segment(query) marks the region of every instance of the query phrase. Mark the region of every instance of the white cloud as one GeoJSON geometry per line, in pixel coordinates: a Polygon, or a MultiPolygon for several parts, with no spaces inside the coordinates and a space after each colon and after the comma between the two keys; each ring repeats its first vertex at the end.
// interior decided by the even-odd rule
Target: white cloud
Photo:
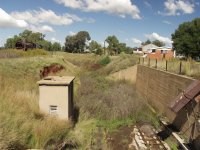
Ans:
{"type": "Polygon", "coordinates": [[[164,4],[166,12],[160,12],[159,10],[158,14],[172,16],[177,16],[181,14],[181,13],[186,14],[190,14],[194,12],[194,9],[195,5],[188,0],[168,0],[164,2],[164,4]]]}
{"type": "Polygon", "coordinates": [[[132,3],[131,0],[54,0],[54,1],[67,7],[69,7],[75,9],[79,9],[83,11],[90,12],[106,12],[111,14],[115,14],[119,16],[124,17],[127,15],[129,15],[134,19],[140,19],[140,11],[137,6],[132,3]]]}
{"type": "Polygon", "coordinates": [[[151,33],[153,34],[149,34],[145,35],[145,37],[151,40],[158,40],[166,44],[166,45],[170,45],[174,42],[170,41],[172,40],[167,37],[160,36],[158,33],[151,33]]]}
{"type": "Polygon", "coordinates": [[[22,12],[13,12],[12,11],[11,16],[18,19],[23,19],[32,24],[33,24],[37,25],[41,23],[46,23],[54,25],[68,25],[72,24],[72,23],[77,21],[81,21],[82,19],[75,15],[64,13],[66,14],[59,15],[55,13],[55,12],[51,10],[46,10],[41,8],[38,10],[30,10],[22,12]]]}
{"type": "Polygon", "coordinates": [[[161,21],[165,24],[171,25],[174,24],[169,21],[165,20],[161,21]]]}
{"type": "Polygon", "coordinates": [[[28,25],[30,26],[26,29],[28,29],[34,32],[39,32],[43,33],[50,32],[55,32],[53,28],[52,27],[47,25],[38,26],[32,25],[28,25]]]}
{"type": "Polygon", "coordinates": [[[141,45],[142,41],[138,39],[134,38],[131,39],[133,43],[137,45],[141,45]]]}
{"type": "Polygon", "coordinates": [[[87,21],[87,23],[95,23],[96,21],[96,20],[92,18],[88,18],[87,21]]]}
{"type": "Polygon", "coordinates": [[[55,42],[61,43],[62,42],[54,37],[53,37],[49,40],[54,43],[55,42]]]}
{"type": "Polygon", "coordinates": [[[144,1],[145,6],[148,8],[152,8],[152,6],[148,1],[144,1]]]}
{"type": "Polygon", "coordinates": [[[69,32],[70,36],[72,36],[76,34],[76,32],[70,31],[69,32]]]}
{"type": "Polygon", "coordinates": [[[18,19],[15,19],[15,18],[11,16],[2,9],[0,7],[0,28],[25,28],[29,25],[28,24],[25,20],[18,19]]]}

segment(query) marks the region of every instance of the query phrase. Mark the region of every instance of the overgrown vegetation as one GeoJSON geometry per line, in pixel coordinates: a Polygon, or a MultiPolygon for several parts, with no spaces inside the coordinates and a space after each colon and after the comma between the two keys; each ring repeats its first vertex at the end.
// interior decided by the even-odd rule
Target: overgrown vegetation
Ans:
{"type": "Polygon", "coordinates": [[[93,74],[87,74],[80,77],[81,86],[80,87],[78,91],[77,104],[80,108],[81,114],[87,117],[88,118],[96,118],[106,120],[113,120],[131,117],[139,111],[143,105],[143,103],[137,96],[135,92],[134,86],[130,84],[125,81],[116,81],[116,82],[105,79],[105,77],[99,75],[99,73],[95,73],[93,74]]]}
{"type": "MultiPolygon", "coordinates": [[[[0,56],[6,56],[1,58],[0,65],[0,145],[0,149],[20,149],[35,148],[56,149],[64,142],[77,146],[81,149],[91,148],[91,142],[96,140],[94,135],[98,133],[97,126],[104,128],[109,132],[115,130],[120,126],[125,125],[129,125],[141,120],[145,120],[154,121],[154,116],[150,113],[149,109],[145,106],[145,102],[138,98],[135,92],[134,86],[125,81],[111,81],[106,78],[108,74],[135,64],[134,57],[126,55],[121,55],[117,57],[104,57],[91,54],[70,54],[63,52],[48,53],[41,50],[22,52],[24,51],[11,50],[6,51],[0,51],[0,56]],[[76,76],[75,85],[75,103],[79,110],[79,117],[75,127],[74,128],[72,123],[52,118],[39,111],[38,104],[38,87],[36,83],[39,80],[40,70],[44,67],[52,64],[59,64],[66,68],[57,75],[72,75],[76,76]],[[101,64],[101,67],[97,69],[90,69],[95,64],[101,64]],[[17,57],[11,57],[8,53],[16,55],[17,57]],[[143,112],[144,109],[147,113],[143,112]]],[[[104,133],[102,139],[105,147],[106,147],[104,133]]]]}

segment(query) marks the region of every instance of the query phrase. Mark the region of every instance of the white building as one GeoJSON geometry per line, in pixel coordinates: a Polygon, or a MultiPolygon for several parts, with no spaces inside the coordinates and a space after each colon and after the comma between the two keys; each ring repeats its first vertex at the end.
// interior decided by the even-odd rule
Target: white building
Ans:
{"type": "Polygon", "coordinates": [[[149,53],[153,50],[155,49],[155,50],[159,47],[153,44],[149,44],[147,45],[142,46],[142,52],[145,53],[149,53]]]}

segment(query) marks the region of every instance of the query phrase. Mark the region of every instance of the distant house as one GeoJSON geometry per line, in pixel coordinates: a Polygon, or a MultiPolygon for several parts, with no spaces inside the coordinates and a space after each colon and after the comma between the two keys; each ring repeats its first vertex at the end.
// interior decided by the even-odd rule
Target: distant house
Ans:
{"type": "Polygon", "coordinates": [[[143,53],[146,54],[153,50],[158,48],[159,47],[153,44],[148,44],[141,47],[143,53]]]}
{"type": "Polygon", "coordinates": [[[174,58],[175,56],[175,51],[173,51],[171,47],[156,47],[158,48],[153,48],[149,50],[146,56],[148,57],[146,58],[161,59],[167,59],[174,58]]]}
{"type": "Polygon", "coordinates": [[[138,54],[143,54],[142,48],[135,48],[133,51],[133,53],[138,54]]]}

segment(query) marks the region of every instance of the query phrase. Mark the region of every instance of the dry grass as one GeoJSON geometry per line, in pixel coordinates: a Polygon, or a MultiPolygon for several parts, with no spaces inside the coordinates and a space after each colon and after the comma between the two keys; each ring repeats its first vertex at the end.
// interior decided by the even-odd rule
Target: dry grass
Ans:
{"type": "Polygon", "coordinates": [[[111,61],[107,66],[102,69],[102,72],[106,74],[106,75],[114,73],[123,69],[125,69],[132,66],[136,65],[138,62],[139,57],[136,55],[121,54],[118,56],[111,57],[111,61]]]}
{"type": "MultiPolygon", "coordinates": [[[[184,75],[190,76],[198,79],[200,78],[200,63],[198,62],[197,62],[190,60],[185,61],[181,61],[177,59],[172,59],[167,61],[167,71],[178,74],[180,73],[180,62],[182,63],[181,74],[184,75]]],[[[157,63],[157,68],[162,70],[166,70],[166,60],[158,60],[157,63]]],[[[142,59],[141,60],[140,64],[142,64],[146,66],[149,66],[149,59],[145,58],[147,59],[144,59],[144,63],[142,59]]],[[[156,64],[156,60],[155,59],[151,59],[150,62],[150,67],[151,67],[155,68],[156,64]]]]}
{"type": "Polygon", "coordinates": [[[58,55],[51,55],[47,57],[38,56],[34,57],[13,58],[1,59],[0,64],[0,134],[0,142],[0,149],[14,149],[35,148],[44,148],[49,146],[53,149],[59,144],[64,141],[70,139],[68,133],[73,124],[69,122],[57,120],[56,118],[50,118],[40,112],[38,106],[38,87],[36,83],[39,79],[39,74],[41,69],[45,66],[55,63],[63,65],[65,68],[65,70],[58,74],[67,75],[74,75],[80,71],[79,67],[76,66],[65,60],[64,56],[58,55]]]}
{"type": "Polygon", "coordinates": [[[14,49],[8,49],[4,50],[0,50],[0,58],[13,58],[26,57],[41,56],[49,55],[49,52],[42,49],[35,49],[26,51],[14,49]]]}
{"type": "Polygon", "coordinates": [[[98,75],[98,73],[96,74],[87,74],[83,76],[82,75],[80,79],[81,83],[81,86],[78,91],[77,104],[80,107],[80,111],[82,115],[83,115],[87,118],[96,118],[109,120],[127,118],[127,117],[131,117],[139,110],[140,110],[143,105],[142,101],[138,98],[135,92],[134,85],[130,84],[123,80],[119,81],[112,81],[108,80],[103,77],[98,75]]]}
{"type": "Polygon", "coordinates": [[[43,148],[49,144],[49,141],[54,141],[56,144],[68,137],[67,134],[71,125],[69,122],[61,121],[51,118],[45,117],[45,115],[40,112],[38,108],[38,92],[35,84],[30,78],[24,79],[19,79],[17,80],[13,78],[1,77],[0,88],[0,104],[1,102],[0,109],[0,121],[1,119],[0,128],[2,133],[0,138],[6,139],[10,139],[10,141],[1,144],[4,148],[5,146],[9,147],[13,149],[17,149],[17,146],[22,146],[28,148],[43,148]]]}

